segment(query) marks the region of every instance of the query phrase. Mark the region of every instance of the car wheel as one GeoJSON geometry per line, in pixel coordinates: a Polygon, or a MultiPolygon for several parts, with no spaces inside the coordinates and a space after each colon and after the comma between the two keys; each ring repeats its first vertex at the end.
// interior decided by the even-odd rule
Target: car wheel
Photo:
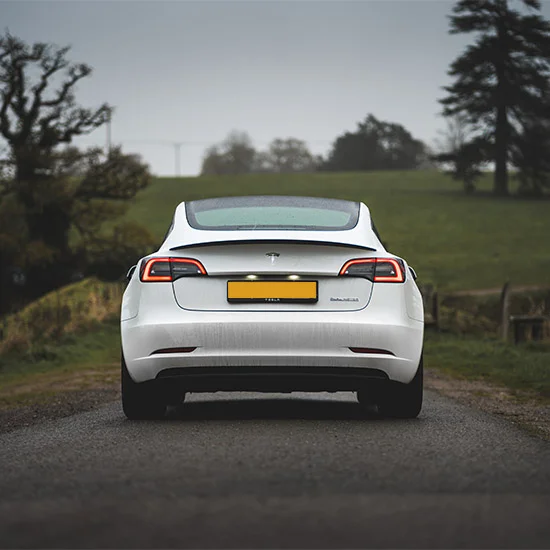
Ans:
{"type": "Polygon", "coordinates": [[[133,381],[129,374],[123,356],[121,359],[121,387],[122,407],[124,413],[128,419],[135,420],[159,419],[163,418],[166,412],[166,403],[158,389],[152,381],[148,382],[137,383],[133,381]]]}
{"type": "Polygon", "coordinates": [[[382,416],[397,418],[416,418],[421,411],[423,398],[423,358],[421,357],[418,369],[411,383],[405,384],[391,381],[381,394],[377,404],[379,412],[382,416]]]}

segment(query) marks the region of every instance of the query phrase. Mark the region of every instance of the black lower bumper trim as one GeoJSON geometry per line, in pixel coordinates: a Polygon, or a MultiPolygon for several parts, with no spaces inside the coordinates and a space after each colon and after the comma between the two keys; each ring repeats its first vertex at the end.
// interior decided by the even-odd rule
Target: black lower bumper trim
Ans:
{"type": "Polygon", "coordinates": [[[192,367],[170,368],[160,371],[156,379],[165,384],[176,384],[186,391],[206,392],[211,391],[252,391],[277,392],[300,391],[356,391],[372,384],[381,383],[389,379],[385,372],[375,369],[351,367],[192,367]]]}

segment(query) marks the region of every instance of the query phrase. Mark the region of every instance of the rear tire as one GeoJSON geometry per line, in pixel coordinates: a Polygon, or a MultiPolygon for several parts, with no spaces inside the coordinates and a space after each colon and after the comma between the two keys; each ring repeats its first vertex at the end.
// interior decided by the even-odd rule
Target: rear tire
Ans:
{"type": "Polygon", "coordinates": [[[379,413],[383,416],[397,418],[416,418],[421,413],[423,398],[423,359],[421,355],[418,369],[413,379],[410,383],[406,384],[395,382],[390,382],[381,394],[377,403],[379,413]]]}
{"type": "Polygon", "coordinates": [[[137,383],[133,381],[128,371],[123,356],[121,359],[121,394],[123,411],[127,418],[131,420],[147,420],[160,419],[164,417],[166,412],[166,403],[154,382],[152,381],[137,383]]]}

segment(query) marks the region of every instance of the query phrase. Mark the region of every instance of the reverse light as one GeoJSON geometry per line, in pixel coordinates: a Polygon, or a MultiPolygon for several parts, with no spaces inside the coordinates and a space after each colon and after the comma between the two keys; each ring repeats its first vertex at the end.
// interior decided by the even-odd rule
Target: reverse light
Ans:
{"type": "Polygon", "coordinates": [[[167,258],[158,257],[156,258],[151,258],[144,263],[141,268],[140,278],[142,282],[172,282],[183,276],[196,275],[206,275],[207,273],[202,264],[197,260],[189,258],[167,258]]]}
{"type": "Polygon", "coordinates": [[[374,282],[400,283],[405,281],[405,274],[404,265],[401,260],[390,258],[360,258],[350,260],[344,264],[339,273],[342,276],[348,276],[363,277],[374,282]]]}

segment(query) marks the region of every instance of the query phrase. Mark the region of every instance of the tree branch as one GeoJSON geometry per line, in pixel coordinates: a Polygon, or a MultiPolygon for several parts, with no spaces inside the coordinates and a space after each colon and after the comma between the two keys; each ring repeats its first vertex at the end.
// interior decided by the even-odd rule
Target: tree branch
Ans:
{"type": "Polygon", "coordinates": [[[11,143],[15,139],[16,135],[15,133],[11,132],[11,127],[9,119],[7,114],[7,110],[10,104],[15,93],[14,87],[10,87],[7,91],[3,91],[2,96],[2,104],[0,108],[0,131],[5,138],[11,143]]]}
{"type": "Polygon", "coordinates": [[[56,98],[48,101],[42,101],[41,105],[45,107],[52,107],[60,105],[64,101],[66,100],[70,91],[78,81],[92,73],[92,69],[88,65],[80,64],[81,65],[74,66],[69,69],[69,80],[63,84],[61,90],[59,90],[56,98]]]}
{"type": "Polygon", "coordinates": [[[42,94],[48,84],[49,80],[54,74],[67,67],[69,63],[65,58],[66,53],[70,50],[69,46],[57,50],[53,56],[46,53],[41,62],[41,66],[44,71],[41,77],[40,83],[33,89],[34,95],[33,101],[25,120],[21,133],[25,136],[28,135],[39,113],[40,108],[42,105],[42,94]]]}

